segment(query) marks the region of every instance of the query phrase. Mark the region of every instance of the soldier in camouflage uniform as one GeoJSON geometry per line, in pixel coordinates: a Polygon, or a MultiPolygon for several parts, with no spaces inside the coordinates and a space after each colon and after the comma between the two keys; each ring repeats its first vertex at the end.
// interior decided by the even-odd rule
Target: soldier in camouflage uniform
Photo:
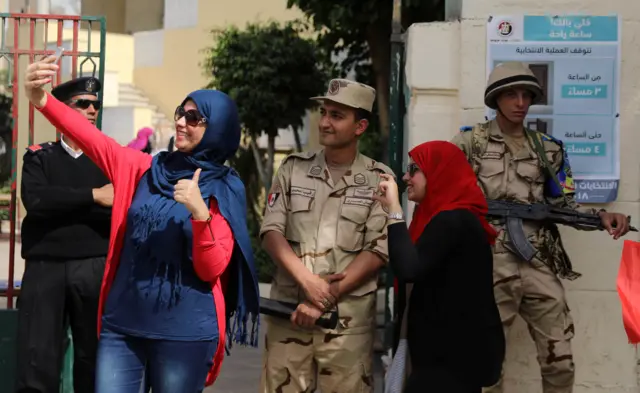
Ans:
{"type": "Polygon", "coordinates": [[[377,273],[388,261],[387,238],[387,214],[373,196],[383,173],[393,174],[388,167],[359,153],[357,148],[358,138],[366,131],[375,96],[375,89],[359,83],[340,79],[331,81],[326,96],[313,98],[322,102],[318,137],[324,150],[291,154],[283,160],[270,191],[261,233],[263,246],[277,264],[277,270],[272,285],[271,298],[299,304],[290,321],[267,317],[268,324],[261,389],[263,393],[313,392],[317,387],[322,393],[373,392],[372,363],[376,308],[377,273]],[[323,312],[336,308],[339,314],[339,323],[335,330],[322,329],[313,325],[323,312]]]}
{"type": "MultiPolygon", "coordinates": [[[[579,206],[575,199],[571,170],[562,142],[540,132],[525,129],[523,122],[531,105],[539,101],[543,93],[537,79],[524,63],[510,62],[497,65],[490,75],[485,93],[485,105],[497,111],[496,119],[476,126],[455,136],[453,142],[465,152],[478,177],[478,181],[487,199],[512,201],[526,203],[547,203],[588,213],[599,214],[606,229],[616,239],[625,234],[629,228],[626,216],[579,206]]],[[[506,336],[518,313],[525,320],[536,346],[541,369],[543,392],[548,393],[572,393],[574,381],[574,365],[570,342],[575,331],[560,277],[572,280],[580,276],[572,268],[556,227],[529,221],[524,223],[525,235],[538,252],[531,262],[524,261],[516,255],[502,223],[494,220],[493,224],[499,232],[494,251],[494,290],[506,336]]],[[[497,385],[486,390],[492,393],[503,392],[501,380],[497,385]]]]}

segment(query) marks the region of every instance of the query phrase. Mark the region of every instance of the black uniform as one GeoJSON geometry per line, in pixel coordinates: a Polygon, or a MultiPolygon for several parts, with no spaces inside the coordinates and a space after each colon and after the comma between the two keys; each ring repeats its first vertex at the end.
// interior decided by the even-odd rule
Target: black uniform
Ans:
{"type": "Polygon", "coordinates": [[[18,338],[18,364],[17,393],[58,393],[65,349],[63,343],[67,327],[71,327],[74,344],[74,391],[78,393],[92,393],[94,389],[97,342],[97,312],[101,285],[108,248],[111,209],[94,203],[92,190],[107,185],[109,181],[99,168],[84,154],[74,159],[62,146],[61,142],[48,142],[28,148],[24,156],[21,186],[21,194],[27,213],[22,225],[22,256],[25,260],[25,269],[18,304],[19,319],[18,338]]]}

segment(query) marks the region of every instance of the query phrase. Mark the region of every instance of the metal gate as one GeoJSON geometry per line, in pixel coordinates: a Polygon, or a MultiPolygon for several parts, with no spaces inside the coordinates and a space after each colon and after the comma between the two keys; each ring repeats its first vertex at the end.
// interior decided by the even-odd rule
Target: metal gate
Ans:
{"type": "MultiPolygon", "coordinates": [[[[19,203],[17,189],[18,156],[25,148],[35,143],[43,143],[44,139],[36,139],[34,127],[34,107],[29,103],[27,118],[19,118],[20,101],[27,102],[21,95],[22,87],[22,72],[27,63],[22,59],[28,59],[28,63],[54,53],[58,47],[64,47],[64,52],[60,62],[61,67],[52,82],[53,87],[70,77],[90,75],[95,76],[104,82],[105,61],[104,52],[106,42],[106,22],[104,17],[37,14],[0,13],[0,67],[6,66],[7,80],[4,84],[12,101],[11,114],[12,121],[11,140],[11,178],[10,183],[8,276],[6,282],[0,279],[0,297],[6,297],[7,310],[0,309],[0,384],[12,392],[15,375],[15,336],[17,329],[17,313],[14,309],[14,298],[19,292],[20,285],[16,285],[15,275],[16,231],[19,203]],[[28,144],[19,147],[18,136],[23,134],[28,131],[28,144]]],[[[97,127],[101,128],[102,110],[97,118],[97,127]]]]}
{"type": "MultiPolygon", "coordinates": [[[[19,119],[19,98],[21,85],[19,63],[21,56],[27,56],[30,63],[44,56],[53,54],[56,48],[70,41],[70,49],[66,48],[59,64],[63,64],[66,58],[71,60],[70,74],[71,78],[90,74],[104,81],[105,60],[103,55],[105,46],[106,30],[105,17],[25,14],[10,14],[0,13],[0,25],[2,29],[0,41],[0,60],[5,59],[8,64],[8,72],[13,99],[12,112],[13,124],[12,131],[11,186],[11,196],[9,212],[10,222],[10,243],[8,280],[5,294],[7,301],[7,308],[13,308],[15,285],[14,275],[15,269],[15,259],[17,195],[18,133],[23,119],[19,119]],[[81,24],[86,35],[86,50],[79,51],[80,28],[81,24]],[[97,24],[100,40],[97,46],[100,51],[92,51],[97,48],[92,38],[97,24]],[[21,42],[21,36],[25,35],[22,30],[28,24],[28,42],[21,42]],[[43,29],[43,37],[36,41],[36,32],[39,27],[43,29]],[[55,30],[55,37],[50,37],[50,31],[55,30]],[[69,32],[64,30],[71,30],[71,37],[67,37],[69,32]],[[64,25],[72,24],[70,29],[64,25]],[[98,58],[99,65],[93,58],[98,58]],[[8,41],[10,34],[13,39],[8,41]],[[36,47],[42,44],[42,48],[36,47]]],[[[34,107],[29,103],[28,122],[28,147],[35,142],[34,127],[34,107]]],[[[59,84],[65,76],[62,72],[64,67],[61,67],[53,81],[53,86],[59,84]]],[[[98,129],[101,125],[102,112],[100,110],[97,122],[98,129]]]]}
{"type": "MultiPolygon", "coordinates": [[[[404,117],[405,113],[404,90],[404,56],[405,46],[401,23],[402,9],[402,0],[386,0],[393,3],[391,46],[391,65],[389,107],[390,128],[389,137],[389,165],[399,180],[404,175],[402,166],[404,153],[404,117]]],[[[385,336],[384,343],[385,351],[393,349],[398,338],[399,330],[395,324],[399,313],[404,310],[397,310],[404,302],[404,287],[394,291],[394,278],[391,268],[386,268],[385,310],[385,336]]]]}

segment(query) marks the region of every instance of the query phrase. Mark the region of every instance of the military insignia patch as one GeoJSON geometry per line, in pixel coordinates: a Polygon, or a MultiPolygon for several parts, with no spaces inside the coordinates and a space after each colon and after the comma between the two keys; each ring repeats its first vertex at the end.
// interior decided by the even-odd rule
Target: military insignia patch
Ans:
{"type": "Polygon", "coordinates": [[[316,165],[317,166],[313,166],[310,170],[310,174],[314,176],[317,176],[321,174],[322,170],[322,168],[321,167],[316,165]]]}
{"type": "Polygon", "coordinates": [[[53,146],[52,142],[44,142],[46,143],[39,144],[35,144],[28,147],[27,146],[27,151],[31,153],[35,153],[40,151],[44,149],[47,149],[53,146]]]}
{"type": "Polygon", "coordinates": [[[366,177],[361,173],[359,173],[354,176],[354,183],[360,185],[362,185],[366,183],[366,177]]]}
{"type": "Polygon", "coordinates": [[[293,197],[293,195],[297,195],[310,198],[314,198],[315,196],[316,191],[313,189],[306,188],[302,187],[292,186],[290,189],[290,193],[293,197]]]}
{"type": "Polygon", "coordinates": [[[280,194],[281,193],[270,193],[268,196],[268,202],[267,200],[268,205],[270,208],[274,206],[280,194]]]}
{"type": "Polygon", "coordinates": [[[339,92],[340,88],[340,84],[339,81],[335,80],[332,80],[329,86],[328,93],[330,95],[335,95],[339,92]]]}
{"type": "Polygon", "coordinates": [[[95,80],[91,79],[88,79],[85,86],[85,90],[88,92],[93,92],[95,89],[95,84],[96,86],[95,80]]]}

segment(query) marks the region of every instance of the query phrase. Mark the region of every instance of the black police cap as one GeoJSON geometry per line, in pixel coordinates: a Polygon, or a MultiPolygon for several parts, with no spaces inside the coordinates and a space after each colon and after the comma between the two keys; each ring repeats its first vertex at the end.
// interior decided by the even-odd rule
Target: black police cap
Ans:
{"type": "Polygon", "coordinates": [[[72,97],[80,95],[92,95],[97,96],[97,94],[102,88],[101,82],[96,78],[92,77],[80,77],[61,84],[52,89],[51,93],[54,97],[63,102],[71,99],[72,97]]]}

